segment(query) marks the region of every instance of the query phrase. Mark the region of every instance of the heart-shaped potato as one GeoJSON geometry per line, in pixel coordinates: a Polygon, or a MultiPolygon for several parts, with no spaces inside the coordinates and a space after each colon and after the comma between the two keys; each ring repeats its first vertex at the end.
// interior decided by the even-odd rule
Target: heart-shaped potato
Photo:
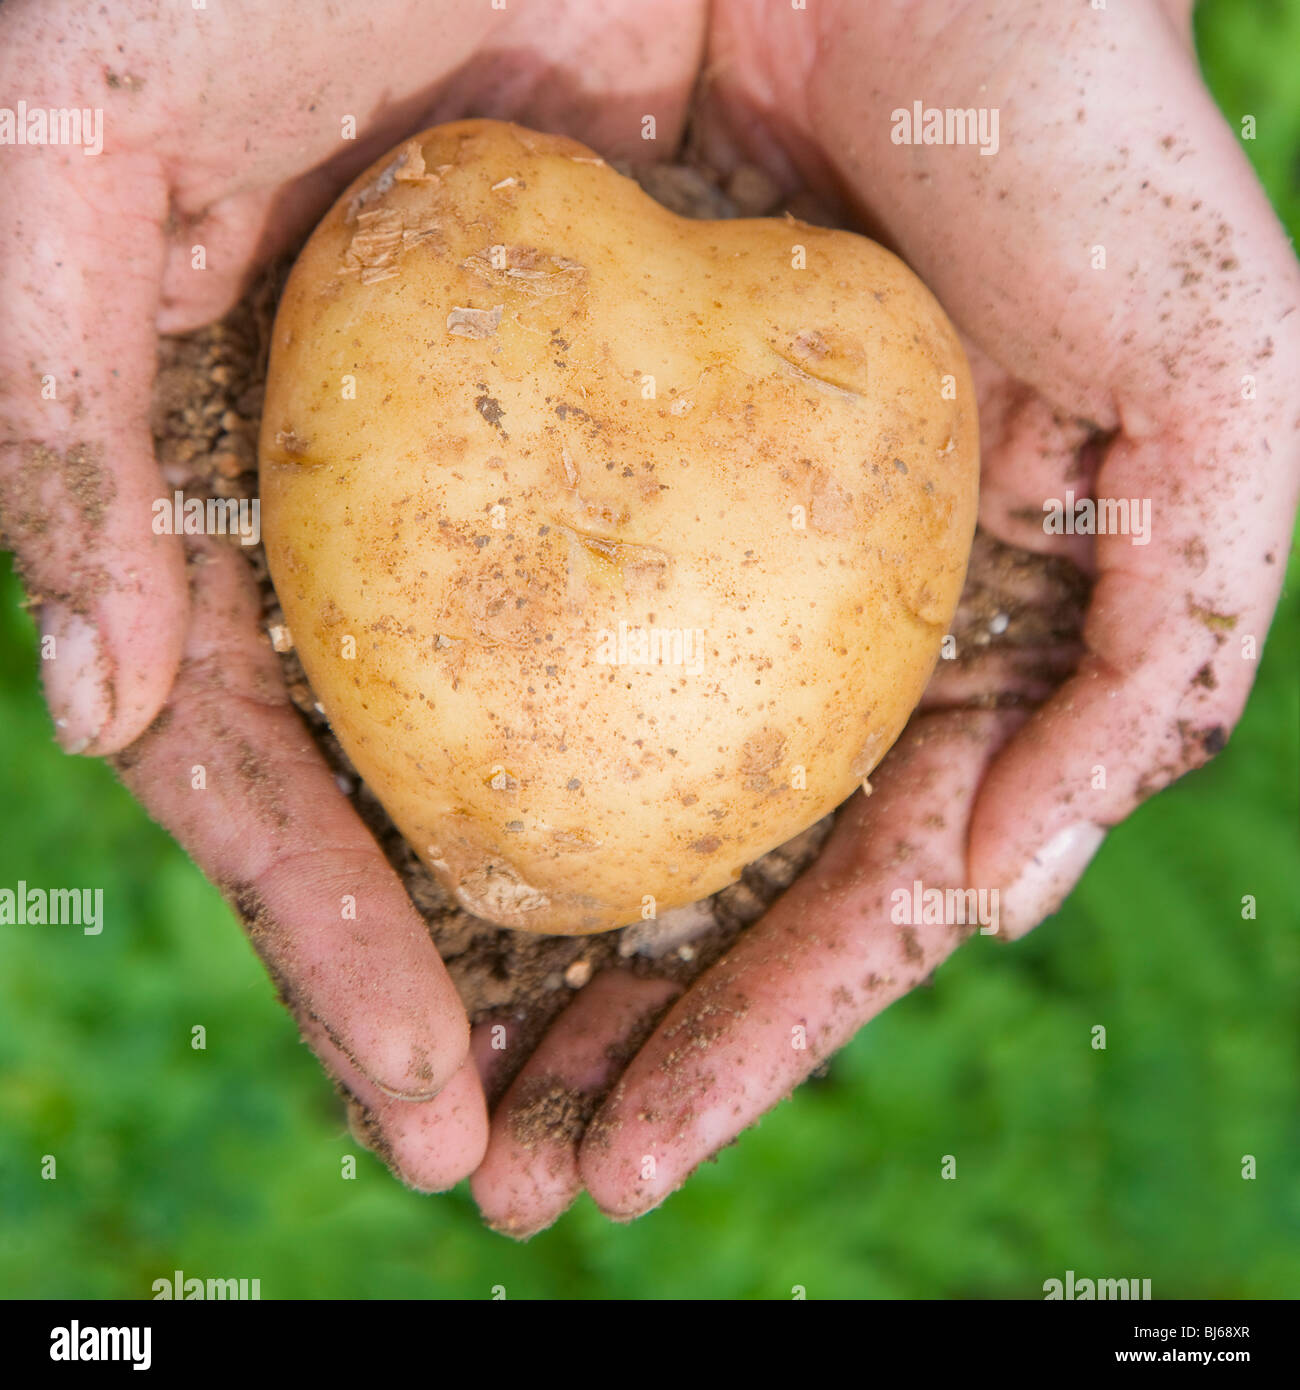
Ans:
{"type": "Polygon", "coordinates": [[[702,898],[846,799],[896,739],[924,688],[961,589],[975,520],[978,465],[976,410],[965,357],[952,327],[925,287],[892,255],[863,237],[780,219],[693,223],[666,211],[579,143],[478,119],[438,127],[408,141],[352,184],[318,227],[294,267],[275,324],[261,440],[263,526],[272,577],[308,677],[345,751],[418,854],[469,912],[504,925],[551,933],[598,932],[702,898]]]}

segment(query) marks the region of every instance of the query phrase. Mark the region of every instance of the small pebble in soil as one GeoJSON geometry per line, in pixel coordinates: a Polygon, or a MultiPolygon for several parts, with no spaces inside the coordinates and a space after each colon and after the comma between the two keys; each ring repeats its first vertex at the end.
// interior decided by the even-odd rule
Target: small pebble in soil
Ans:
{"type": "Polygon", "coordinates": [[[571,989],[576,990],[580,989],[588,983],[592,974],[592,966],[589,960],[579,958],[570,964],[564,974],[564,982],[571,989]]]}

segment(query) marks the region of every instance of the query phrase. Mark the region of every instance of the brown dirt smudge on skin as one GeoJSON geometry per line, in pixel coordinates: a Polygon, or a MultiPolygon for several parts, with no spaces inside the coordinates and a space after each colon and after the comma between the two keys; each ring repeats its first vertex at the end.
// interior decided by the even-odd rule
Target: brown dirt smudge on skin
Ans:
{"type": "MultiPolygon", "coordinates": [[[[342,1056],[360,1073],[365,1074],[355,1056],[335,1030],[305,1005],[299,993],[286,978],[278,963],[279,949],[283,939],[283,931],[259,891],[252,883],[217,884],[223,896],[233,909],[270,980],[279,1001],[300,1026],[308,1020],[319,1027],[342,1056]]],[[[432,1076],[432,1067],[425,1062],[416,1073],[422,1076],[432,1076]]]]}
{"type": "Polygon", "coordinates": [[[76,501],[80,515],[87,528],[97,528],[102,525],[108,506],[116,495],[116,483],[111,473],[102,462],[102,450],[97,446],[80,443],[70,447],[64,457],[64,474],[68,487],[76,501]]]}
{"type": "Polygon", "coordinates": [[[246,739],[240,738],[237,745],[238,759],[236,770],[239,782],[260,820],[282,830],[288,827],[290,819],[284,808],[281,783],[271,771],[268,763],[246,739]]]}
{"type": "Polygon", "coordinates": [[[604,1050],[604,1056],[610,1064],[614,1075],[620,1075],[656,1030],[662,1020],[672,1008],[678,996],[674,996],[662,1003],[649,1009],[618,1039],[608,1044],[604,1050]]]}
{"type": "Polygon", "coordinates": [[[45,534],[54,518],[49,505],[42,499],[58,483],[70,496],[78,516],[87,530],[99,528],[116,493],[116,482],[111,471],[104,465],[100,446],[82,441],[70,446],[63,456],[39,441],[28,441],[23,447],[18,483],[9,513],[9,525],[15,533],[33,537],[45,534]]]}
{"type": "Polygon", "coordinates": [[[234,882],[216,885],[234,912],[270,979],[278,1001],[299,1021],[311,1015],[301,1007],[297,992],[279,969],[277,945],[282,932],[257,888],[251,883],[234,882]]]}
{"type": "Polygon", "coordinates": [[[334,1085],[337,1094],[344,1100],[349,1123],[349,1130],[360,1145],[373,1153],[394,1173],[398,1171],[391,1145],[373,1112],[343,1083],[335,1079],[334,1085]]]}
{"type": "MultiPolygon", "coordinates": [[[[111,470],[103,465],[101,446],[83,441],[71,445],[63,455],[39,441],[29,440],[20,443],[18,464],[10,478],[6,508],[0,519],[0,545],[14,552],[13,566],[24,586],[27,607],[36,608],[45,601],[55,601],[79,617],[90,614],[97,599],[114,588],[117,583],[107,570],[84,558],[92,552],[117,488],[111,470]],[[23,562],[20,550],[40,551],[52,529],[67,530],[69,523],[77,526],[75,552],[58,573],[47,564],[35,565],[23,562]]],[[[116,695],[111,681],[106,681],[106,693],[112,706],[116,695]]]]}
{"type": "Polygon", "coordinates": [[[621,1121],[616,1118],[616,1113],[626,1093],[626,1083],[621,1078],[615,1084],[604,1104],[597,1112],[588,1124],[583,1142],[607,1152],[611,1148],[614,1139],[621,1127],[621,1121]]]}
{"type": "Polygon", "coordinates": [[[512,1101],[507,1119],[510,1136],[525,1151],[532,1152],[542,1145],[571,1149],[579,1143],[602,1098],[600,1094],[585,1092],[569,1086],[557,1075],[542,1075],[522,1083],[520,1095],[512,1101]]]}
{"type": "Polygon", "coordinates": [[[705,980],[689,997],[689,1007],[685,1015],[663,1031],[663,1041],[671,1045],[659,1064],[661,1072],[670,1076],[678,1072],[696,1056],[706,1053],[750,1013],[750,1003],[741,995],[735,995],[731,982],[705,980]]]}
{"type": "Polygon", "coordinates": [[[917,931],[914,926],[904,926],[899,933],[899,943],[904,957],[908,962],[919,963],[924,960],[924,951],[920,943],[917,931]]]}

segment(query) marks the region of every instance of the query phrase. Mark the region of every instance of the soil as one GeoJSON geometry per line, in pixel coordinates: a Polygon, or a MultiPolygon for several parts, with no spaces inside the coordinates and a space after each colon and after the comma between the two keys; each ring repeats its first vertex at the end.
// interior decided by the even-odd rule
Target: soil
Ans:
{"type": "MultiPolygon", "coordinates": [[[[709,967],[818,854],[832,826],[832,815],[746,868],[739,881],[705,901],[614,932],[584,937],[550,937],[495,927],[460,910],[411,851],[339,747],[307,682],[274,594],[260,545],[240,548],[252,564],[261,588],[265,630],[282,663],[287,688],[343,788],[374,835],[424,917],[474,1022],[510,1019],[536,1037],[592,975],[614,963],[638,973],[688,981],[709,967]]],[[[160,338],[152,421],[157,456],[168,490],[182,490],[187,497],[254,498],[257,494],[256,446],[272,320],[292,256],[269,266],[240,303],[222,320],[190,335],[160,338]]],[[[1028,652],[1078,637],[1087,586],[1073,567],[1008,547],[978,533],[963,601],[952,626],[959,653],[979,654],[1001,645],[1028,652]]],[[[826,221],[805,201],[784,204],[765,173],[743,168],[723,182],[706,169],[678,164],[627,171],[657,200],[683,215],[715,218],[760,215],[788,209],[808,221],[826,221]]],[[[539,1094],[531,1110],[540,1123],[585,1123],[585,1116],[555,1115],[565,1098],[539,1094]]]]}

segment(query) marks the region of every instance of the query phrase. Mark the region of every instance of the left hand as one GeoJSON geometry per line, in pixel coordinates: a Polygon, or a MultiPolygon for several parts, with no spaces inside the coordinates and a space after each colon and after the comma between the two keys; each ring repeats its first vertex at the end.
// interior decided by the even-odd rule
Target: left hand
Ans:
{"type": "Polygon", "coordinates": [[[800,179],[822,194],[847,193],[862,224],[906,256],[971,341],[983,436],[981,526],[1009,544],[1068,557],[1096,578],[1076,670],[1053,691],[1045,678],[1067,653],[1039,652],[1032,663],[996,657],[961,674],[941,666],[921,711],[873,778],[874,793],[849,804],[819,861],[672,1009],[620,1076],[611,1055],[672,997],[671,987],[614,974],[594,980],[563,1015],[499,1104],[473,1190],[489,1222],[519,1236],[550,1225],[584,1184],[609,1215],[627,1220],[657,1205],[703,1161],[761,1116],[878,1012],[927,976],[967,933],[950,925],[895,925],[889,918],[893,890],[973,885],[1000,889],[1001,936],[1015,938],[1056,910],[1110,829],[1151,795],[1222,748],[1248,694],[1256,665],[1243,638],[1262,645],[1281,585],[1300,481],[1300,426],[1292,393],[1300,372],[1300,279],[1293,253],[1245,159],[1201,82],[1191,49],[1187,4],[1172,0],[1098,10],[1019,0],[992,8],[935,0],[888,6],[829,0],[807,10],[719,1],[712,10],[705,140],[713,157],[764,163],[791,188],[800,179]],[[1044,535],[1042,503],[1069,488],[1079,496],[1151,499],[1150,543],[1044,535]],[[1000,151],[891,143],[891,112],[924,105],[1000,111],[1000,151]]]}

